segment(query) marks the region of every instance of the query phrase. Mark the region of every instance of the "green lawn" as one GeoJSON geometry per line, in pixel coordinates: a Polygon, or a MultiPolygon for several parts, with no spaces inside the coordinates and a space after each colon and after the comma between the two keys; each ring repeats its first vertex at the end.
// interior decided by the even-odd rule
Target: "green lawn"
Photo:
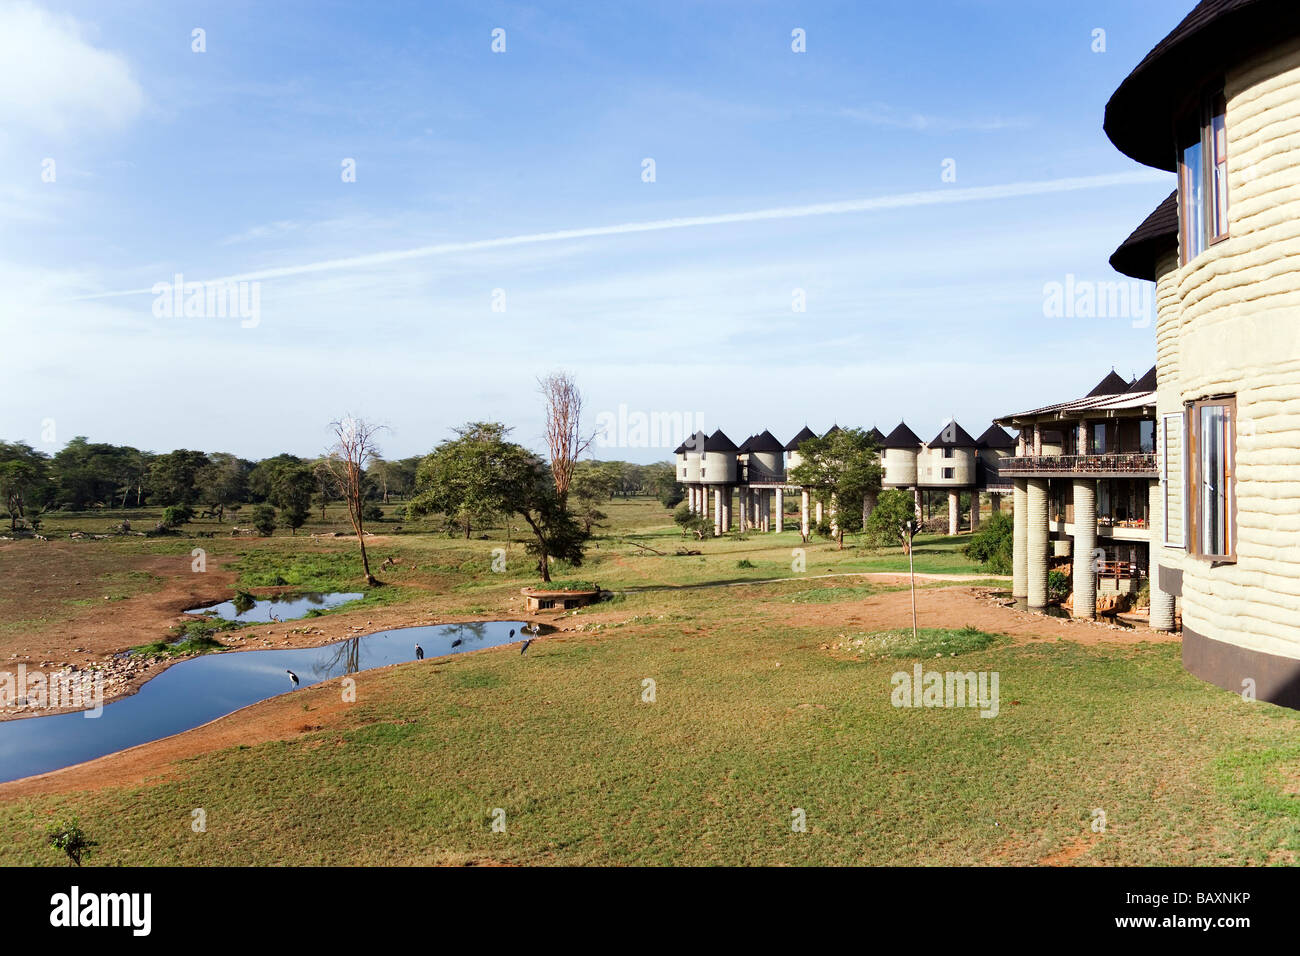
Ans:
{"type": "MultiPolygon", "coordinates": [[[[918,647],[906,635],[847,632],[823,614],[822,606],[847,601],[869,604],[894,586],[825,574],[904,567],[905,556],[808,544],[806,580],[744,583],[790,573],[794,533],[689,543],[666,525],[665,510],[644,500],[610,505],[615,532],[602,535],[583,569],[554,575],[595,580],[608,589],[729,582],[736,587],[638,591],[572,616],[604,623],[538,642],[525,658],[513,647],[362,675],[359,700],[335,723],[287,740],[190,757],[168,781],[0,804],[0,864],[53,863],[41,833],[55,817],[78,815],[105,864],[368,864],[464,862],[655,864],[1030,864],[1067,850],[1073,863],[1154,864],[1296,863],[1300,835],[1300,714],[1210,688],[1181,670],[1178,644],[1015,643],[999,635],[924,633],[918,647]],[[928,669],[998,672],[1001,712],[985,720],[974,709],[893,707],[891,676],[918,662],[928,669]],[[630,545],[632,539],[665,552],[683,545],[706,552],[692,557],[650,555],[630,545]],[[207,833],[190,831],[192,809],[207,811],[207,833]],[[791,829],[795,809],[806,812],[807,833],[791,829]],[[505,810],[505,833],[491,829],[495,808],[505,810]],[[1094,809],[1105,812],[1106,832],[1093,833],[1094,809]],[[654,681],[655,702],[642,701],[645,680],[654,681]]],[[[402,561],[384,576],[397,602],[434,589],[453,607],[494,609],[533,578],[517,545],[505,575],[491,572],[489,541],[409,534],[374,549],[402,561]]],[[[322,588],[354,583],[351,551],[343,539],[320,546],[278,537],[265,541],[211,538],[251,585],[273,572],[322,588]]],[[[917,570],[975,572],[948,538],[919,542],[917,570]]],[[[300,691],[305,727],[339,689],[329,684],[300,691]]],[[[188,548],[192,542],[132,539],[86,546],[188,548]]]]}

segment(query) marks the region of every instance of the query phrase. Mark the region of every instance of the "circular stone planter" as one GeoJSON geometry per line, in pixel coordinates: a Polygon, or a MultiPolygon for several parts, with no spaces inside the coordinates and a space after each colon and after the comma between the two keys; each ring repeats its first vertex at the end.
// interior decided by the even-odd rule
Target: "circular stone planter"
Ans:
{"type": "Polygon", "coordinates": [[[564,590],[551,590],[540,588],[527,587],[520,590],[526,599],[528,611],[565,610],[587,606],[599,600],[602,592],[598,589],[576,591],[564,590]]]}

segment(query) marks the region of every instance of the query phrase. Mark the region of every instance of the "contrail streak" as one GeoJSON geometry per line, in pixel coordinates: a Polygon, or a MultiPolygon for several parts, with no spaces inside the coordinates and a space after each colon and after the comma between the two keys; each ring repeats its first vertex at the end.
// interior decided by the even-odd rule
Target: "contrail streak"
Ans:
{"type": "MultiPolygon", "coordinates": [[[[208,280],[213,283],[272,279],[345,269],[357,269],[428,257],[497,248],[707,226],[878,211],[892,209],[1004,199],[1109,187],[1167,181],[1168,174],[1147,170],[1111,174],[979,187],[942,189],[801,206],[776,207],[752,211],[654,220],[529,234],[472,241],[453,242],[326,260],[307,264],[254,271],[208,280]]],[[[73,301],[155,293],[151,287],[77,296],[73,301]]]]}

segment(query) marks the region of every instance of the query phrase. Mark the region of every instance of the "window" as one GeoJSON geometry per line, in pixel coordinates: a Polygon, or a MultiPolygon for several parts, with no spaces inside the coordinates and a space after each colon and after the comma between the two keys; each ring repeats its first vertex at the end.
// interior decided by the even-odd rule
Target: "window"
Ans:
{"type": "Polygon", "coordinates": [[[943,447],[943,458],[950,459],[954,457],[954,449],[950,447],[943,447]]]}
{"type": "Polygon", "coordinates": [[[1091,447],[1090,454],[1099,455],[1107,454],[1108,446],[1107,437],[1108,429],[1106,423],[1094,423],[1091,427],[1091,447]]]}
{"type": "Polygon", "coordinates": [[[1171,476],[1183,472],[1178,466],[1178,457],[1181,453],[1184,419],[1183,415],[1176,413],[1162,415],[1161,426],[1161,449],[1159,465],[1161,485],[1163,522],[1163,544],[1168,547],[1181,548],[1185,547],[1185,540],[1181,530],[1176,539],[1172,534],[1172,513],[1171,476]]]}
{"type": "Polygon", "coordinates": [[[955,470],[954,468],[942,468],[942,477],[945,479],[954,479],[955,470]]]}
{"type": "Polygon", "coordinates": [[[1179,206],[1181,262],[1185,264],[1197,257],[1208,245],[1226,237],[1228,233],[1227,207],[1228,203],[1226,119],[1226,98],[1220,89],[1180,125],[1178,143],[1179,206]]]}
{"type": "Polygon", "coordinates": [[[1220,561],[1235,561],[1235,398],[1219,398],[1194,403],[1189,410],[1189,478],[1188,482],[1191,524],[1190,540],[1195,554],[1220,561]]]}
{"type": "Polygon", "coordinates": [[[1155,449],[1155,420],[1144,419],[1140,421],[1139,430],[1139,449],[1141,453],[1146,454],[1154,453],[1155,449]]]}

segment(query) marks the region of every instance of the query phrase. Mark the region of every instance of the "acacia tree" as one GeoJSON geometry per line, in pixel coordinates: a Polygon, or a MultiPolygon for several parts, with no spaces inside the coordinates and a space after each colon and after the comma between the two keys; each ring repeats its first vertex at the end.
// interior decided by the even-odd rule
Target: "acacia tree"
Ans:
{"type": "MultiPolygon", "coordinates": [[[[834,503],[862,501],[865,495],[879,492],[882,474],[875,442],[869,433],[857,428],[836,430],[825,436],[806,439],[799,446],[800,464],[789,471],[789,482],[809,488],[814,497],[828,507],[834,503]]],[[[837,508],[836,520],[838,549],[842,549],[844,532],[862,530],[861,511],[854,508],[837,508]]]]}
{"type": "Polygon", "coordinates": [[[367,465],[380,455],[374,436],[383,428],[349,415],[330,424],[335,436],[335,442],[323,461],[338,496],[344,500],[359,544],[364,574],[368,585],[375,586],[381,583],[370,572],[364,537],[363,517],[366,491],[365,472],[367,465]]]}
{"type": "Polygon", "coordinates": [[[272,480],[268,499],[276,508],[280,509],[280,520],[283,525],[290,528],[292,534],[304,523],[310,512],[312,497],[317,485],[316,478],[308,466],[300,464],[282,466],[277,470],[272,480]]]}
{"type": "Polygon", "coordinates": [[[415,516],[430,512],[440,512],[458,521],[467,521],[469,515],[488,513],[520,516],[534,534],[524,547],[538,559],[537,567],[543,581],[550,581],[549,560],[556,557],[577,566],[582,563],[587,535],[558,496],[552,472],[537,455],[517,444],[504,440],[509,430],[498,422],[474,422],[457,429],[457,437],[444,442],[417,467],[415,493],[408,505],[408,514],[415,516]]]}
{"type": "Polygon", "coordinates": [[[560,505],[565,507],[577,459],[590,448],[598,434],[594,431],[587,435],[583,432],[581,418],[583,399],[575,381],[567,372],[559,371],[537,380],[546,405],[546,437],[555,489],[560,505]]]}

